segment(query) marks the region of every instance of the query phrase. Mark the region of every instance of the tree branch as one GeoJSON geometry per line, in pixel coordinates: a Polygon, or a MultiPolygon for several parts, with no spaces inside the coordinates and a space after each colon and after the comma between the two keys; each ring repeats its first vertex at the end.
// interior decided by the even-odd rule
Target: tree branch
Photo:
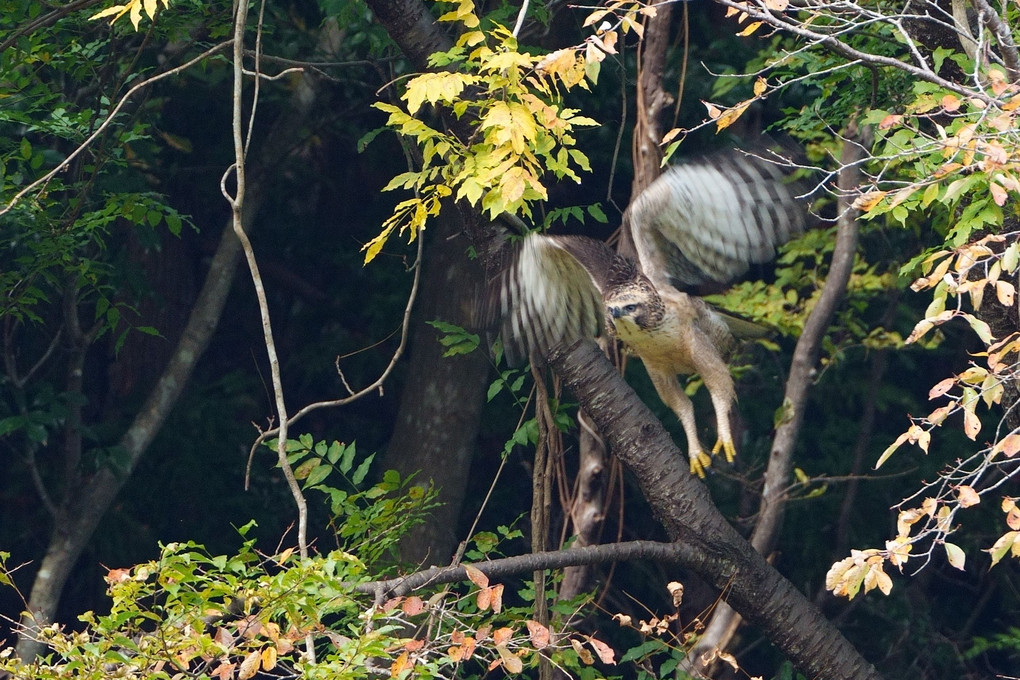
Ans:
{"type": "Polygon", "coordinates": [[[726,520],[714,505],[706,487],[686,470],[685,458],[658,421],[591,341],[582,341],[568,348],[558,347],[549,354],[550,365],[577,396],[580,406],[589,413],[609,442],[614,453],[635,476],[646,499],[671,539],[688,547],[678,561],[723,592],[727,602],[746,619],[757,626],[805,676],[838,679],[880,678],[879,674],[805,596],[775,570],[726,520]]]}
{"type": "MultiPolygon", "coordinates": [[[[503,578],[535,571],[630,560],[655,560],[674,564],[691,557],[689,547],[679,543],[665,543],[650,541],[633,541],[534,553],[470,564],[490,578],[503,578]]],[[[393,597],[403,596],[423,587],[469,580],[464,565],[435,567],[394,579],[358,584],[355,588],[358,592],[393,597]]]]}

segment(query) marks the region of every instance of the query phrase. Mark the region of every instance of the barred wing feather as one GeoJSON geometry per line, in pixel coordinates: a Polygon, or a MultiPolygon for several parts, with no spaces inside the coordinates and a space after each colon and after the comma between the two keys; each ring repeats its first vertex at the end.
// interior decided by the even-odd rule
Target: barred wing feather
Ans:
{"type": "Polygon", "coordinates": [[[724,283],[746,272],[751,264],[767,262],[774,257],[778,246],[803,232],[806,226],[806,211],[796,196],[796,186],[785,181],[783,171],[773,163],[736,152],[730,152],[672,166],[632,202],[627,217],[642,269],[657,286],[668,284],[680,288],[711,282],[724,283]]]}
{"type": "Polygon", "coordinates": [[[494,294],[498,297],[497,310],[502,321],[501,332],[506,358],[512,366],[527,359],[530,351],[540,358],[558,343],[568,343],[583,337],[595,337],[602,332],[605,314],[602,298],[607,276],[616,255],[606,244],[586,237],[572,236],[556,237],[534,233],[524,238],[514,255],[511,264],[502,273],[494,294]]]}

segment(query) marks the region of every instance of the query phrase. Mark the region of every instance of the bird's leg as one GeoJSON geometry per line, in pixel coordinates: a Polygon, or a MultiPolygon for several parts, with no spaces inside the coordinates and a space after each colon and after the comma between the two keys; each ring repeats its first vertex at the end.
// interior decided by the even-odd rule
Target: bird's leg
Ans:
{"type": "Polygon", "coordinates": [[[736,451],[732,436],[729,418],[729,410],[733,399],[725,396],[718,390],[710,390],[711,397],[717,420],[717,441],[712,450],[712,454],[717,455],[721,448],[728,463],[734,463],[736,451]]]}
{"type": "Polygon", "coordinates": [[[705,452],[698,437],[693,404],[682,389],[676,376],[649,371],[650,376],[660,398],[678,417],[684,429],[688,442],[688,452],[691,473],[705,478],[705,469],[711,465],[711,459],[705,452]]]}

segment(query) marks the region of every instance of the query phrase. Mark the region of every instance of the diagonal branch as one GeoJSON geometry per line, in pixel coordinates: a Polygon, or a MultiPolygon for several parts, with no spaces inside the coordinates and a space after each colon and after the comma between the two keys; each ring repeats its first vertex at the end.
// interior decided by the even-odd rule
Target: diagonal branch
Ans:
{"type": "MultiPolygon", "coordinates": [[[[784,419],[776,429],[764,478],[765,482],[756,523],[750,541],[755,550],[766,556],[773,550],[780,533],[787,499],[786,495],[792,468],[794,448],[801,430],[809,389],[814,379],[820,347],[836,310],[844,298],[854,263],[858,236],[857,211],[851,208],[851,195],[861,182],[860,162],[866,153],[864,142],[858,142],[852,132],[845,141],[838,181],[840,215],[835,245],[828,275],[817,303],[809,315],[795,349],[782,405],[784,419]]],[[[688,658],[696,665],[705,653],[726,647],[739,624],[739,616],[733,608],[723,604],[716,608],[700,640],[688,658]]]]}

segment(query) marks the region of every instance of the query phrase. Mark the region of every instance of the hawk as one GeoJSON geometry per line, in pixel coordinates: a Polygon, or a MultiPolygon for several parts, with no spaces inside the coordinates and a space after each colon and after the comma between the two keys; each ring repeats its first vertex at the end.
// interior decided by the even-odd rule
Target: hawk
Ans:
{"type": "Polygon", "coordinates": [[[778,166],[753,156],[731,151],[672,166],[633,200],[622,218],[631,235],[637,255],[637,263],[617,253],[604,243],[584,236],[553,236],[532,232],[522,240],[490,289],[491,312],[501,317],[501,333],[508,362],[517,364],[533,353],[544,356],[553,346],[606,333],[619,339],[628,351],[642,360],[661,400],[678,416],[686,435],[691,472],[703,477],[711,461],[699,439],[693,405],[678,381],[678,375],[699,374],[708,390],[716,416],[718,439],[711,453],[723,452],[730,463],[736,457],[728,413],[736,395],[726,358],[739,336],[752,335],[760,327],[724,314],[684,290],[704,283],[727,283],[748,271],[750,265],[772,260],[778,246],[805,230],[808,213],[778,166]]]}

